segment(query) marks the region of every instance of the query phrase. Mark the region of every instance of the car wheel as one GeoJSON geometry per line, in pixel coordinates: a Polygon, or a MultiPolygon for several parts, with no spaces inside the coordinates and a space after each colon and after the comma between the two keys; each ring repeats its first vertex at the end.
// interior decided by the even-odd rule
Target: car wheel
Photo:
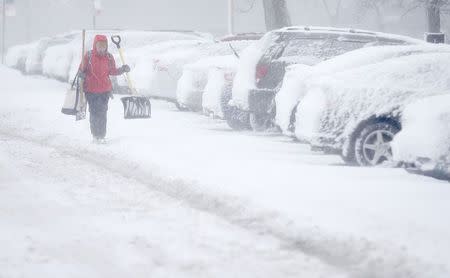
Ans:
{"type": "Polygon", "coordinates": [[[225,118],[229,126],[234,130],[247,130],[251,128],[250,126],[249,119],[249,113],[239,110],[233,107],[231,107],[227,112],[225,115],[225,118]]]}
{"type": "Polygon", "coordinates": [[[271,125],[271,122],[270,115],[266,114],[254,113],[250,113],[249,115],[249,119],[250,125],[254,132],[255,131],[260,132],[265,131],[269,129],[271,125]]]}
{"type": "Polygon", "coordinates": [[[392,123],[386,122],[381,122],[377,123],[373,123],[368,125],[361,130],[355,142],[355,158],[357,163],[362,166],[375,166],[387,161],[392,161],[392,153],[391,142],[400,129],[392,123]]]}

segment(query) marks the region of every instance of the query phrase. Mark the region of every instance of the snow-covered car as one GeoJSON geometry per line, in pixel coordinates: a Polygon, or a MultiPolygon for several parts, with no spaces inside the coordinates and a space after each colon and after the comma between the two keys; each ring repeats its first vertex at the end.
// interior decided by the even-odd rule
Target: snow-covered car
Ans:
{"type": "Polygon", "coordinates": [[[177,103],[183,108],[195,111],[201,111],[203,106],[203,97],[206,86],[208,83],[209,71],[213,69],[224,68],[234,68],[238,61],[238,58],[233,55],[227,55],[225,56],[216,56],[204,58],[194,63],[189,64],[183,67],[183,72],[177,84],[177,103]]]}
{"type": "Polygon", "coordinates": [[[450,93],[450,53],[437,52],[412,55],[389,59],[382,62],[368,65],[330,75],[319,76],[308,81],[308,92],[299,104],[296,115],[296,127],[295,131],[297,138],[308,141],[315,148],[339,153],[346,162],[362,165],[376,165],[392,160],[392,152],[390,144],[394,137],[402,127],[402,120],[401,116],[406,105],[412,102],[430,96],[450,93]]]}
{"type": "MultiPolygon", "coordinates": [[[[171,40],[169,41],[161,42],[127,50],[125,54],[126,63],[131,67],[131,72],[129,75],[136,88],[144,95],[148,90],[148,83],[152,70],[151,65],[158,55],[161,55],[167,52],[184,50],[192,48],[199,44],[205,43],[205,40],[171,40]]],[[[118,87],[123,88],[122,92],[127,93],[127,81],[124,76],[118,76],[117,79],[118,87]]],[[[116,61],[120,61],[119,55],[115,54],[116,61]]]]}
{"type": "Polygon", "coordinates": [[[154,98],[163,99],[175,103],[180,110],[185,110],[185,107],[179,105],[177,101],[177,81],[181,78],[184,66],[204,58],[216,56],[223,56],[234,55],[234,51],[248,47],[248,41],[222,41],[217,42],[202,42],[193,47],[183,49],[179,49],[175,51],[169,51],[154,57],[150,65],[147,60],[142,62],[139,71],[146,73],[146,79],[141,82],[136,82],[138,89],[144,94],[154,98]]]}
{"type": "Polygon", "coordinates": [[[225,115],[232,108],[228,104],[231,98],[231,91],[233,84],[234,77],[236,73],[237,65],[239,63],[233,63],[235,64],[215,66],[209,70],[208,74],[207,83],[205,87],[202,99],[202,103],[203,113],[214,118],[225,119],[225,115]]]}
{"type": "MultiPolygon", "coordinates": [[[[308,27],[289,27],[267,33],[261,41],[258,48],[249,53],[248,61],[242,64],[239,68],[233,88],[231,104],[241,111],[250,114],[250,124],[254,130],[264,130],[272,125],[276,110],[274,98],[281,86],[286,71],[286,67],[293,64],[314,65],[320,62],[353,50],[368,46],[383,45],[395,45],[414,44],[423,42],[409,37],[359,30],[336,28],[308,27]]],[[[231,126],[237,126],[232,122],[231,126]]]]}
{"type": "Polygon", "coordinates": [[[446,94],[425,98],[412,103],[406,106],[402,114],[402,130],[396,135],[392,144],[392,148],[394,160],[416,167],[419,172],[448,179],[450,178],[450,94],[446,94]]]}
{"type": "MultiPolygon", "coordinates": [[[[103,34],[107,36],[118,35],[122,36],[122,47],[127,50],[130,49],[172,40],[201,40],[212,41],[212,36],[206,33],[182,31],[149,31],[117,30],[88,30],[86,33],[86,39],[85,46],[87,51],[92,48],[93,39],[96,34],[103,34]]],[[[51,47],[46,50],[43,65],[43,70],[44,74],[65,81],[72,80],[75,76],[78,70],[79,65],[81,61],[81,48],[82,42],[80,31],[71,42],[63,45],[59,45],[51,47]]],[[[109,48],[109,52],[117,55],[118,51],[114,45],[110,43],[109,48]]]]}
{"type": "Polygon", "coordinates": [[[440,45],[423,43],[419,45],[399,46],[381,46],[369,47],[352,51],[322,62],[314,66],[300,65],[293,65],[288,67],[280,90],[275,97],[276,107],[276,112],[275,123],[282,131],[285,135],[293,136],[295,131],[295,115],[298,104],[302,99],[306,92],[306,84],[308,80],[317,76],[336,73],[371,64],[378,63],[391,58],[431,52],[449,52],[450,48],[446,45],[440,45]]]}
{"type": "Polygon", "coordinates": [[[217,69],[222,68],[230,69],[235,67],[239,60],[240,55],[243,50],[255,41],[261,38],[263,34],[252,33],[250,34],[240,34],[233,36],[228,36],[222,39],[222,42],[230,42],[229,46],[235,54],[231,55],[206,57],[194,63],[185,65],[183,68],[183,72],[177,84],[177,102],[181,107],[196,111],[202,110],[202,106],[203,94],[208,81],[208,72],[213,68],[217,69]]]}
{"type": "Polygon", "coordinates": [[[76,33],[72,32],[71,33],[60,35],[59,36],[43,38],[38,40],[28,52],[25,63],[25,67],[24,71],[28,74],[43,74],[43,61],[46,49],[53,46],[57,45],[66,44],[75,38],[76,33]]]}
{"type": "Polygon", "coordinates": [[[5,62],[6,66],[17,69],[23,72],[25,72],[26,63],[27,57],[32,50],[37,44],[37,42],[31,42],[33,43],[26,44],[16,45],[9,48],[5,56],[5,62]]]}

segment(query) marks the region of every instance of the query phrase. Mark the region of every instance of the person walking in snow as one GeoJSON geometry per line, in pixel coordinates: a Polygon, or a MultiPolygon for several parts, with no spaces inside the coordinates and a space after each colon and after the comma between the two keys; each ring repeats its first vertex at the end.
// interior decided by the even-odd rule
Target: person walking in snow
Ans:
{"type": "Polygon", "coordinates": [[[83,58],[83,62],[80,68],[80,75],[84,80],[84,87],[83,87],[89,107],[90,119],[90,128],[94,141],[100,143],[105,143],[107,120],[107,114],[109,98],[112,97],[112,84],[110,78],[111,75],[120,75],[130,71],[130,67],[128,65],[124,65],[117,69],[113,55],[108,52],[108,41],[106,36],[102,35],[96,35],[94,41],[92,50],[87,52],[83,58]]]}

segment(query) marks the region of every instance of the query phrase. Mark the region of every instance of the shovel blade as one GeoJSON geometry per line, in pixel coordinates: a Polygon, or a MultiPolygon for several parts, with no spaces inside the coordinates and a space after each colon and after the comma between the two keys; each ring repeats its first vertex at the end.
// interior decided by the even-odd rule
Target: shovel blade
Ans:
{"type": "Polygon", "coordinates": [[[128,96],[130,97],[125,97],[121,98],[122,103],[124,108],[124,118],[127,119],[140,119],[151,118],[151,105],[150,100],[148,97],[138,96],[128,96]]]}

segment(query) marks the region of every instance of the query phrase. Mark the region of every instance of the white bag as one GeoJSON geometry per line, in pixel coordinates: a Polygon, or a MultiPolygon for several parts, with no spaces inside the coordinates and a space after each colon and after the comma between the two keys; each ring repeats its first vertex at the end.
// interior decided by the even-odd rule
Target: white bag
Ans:
{"type": "Polygon", "coordinates": [[[76,116],[76,120],[83,120],[86,116],[86,100],[82,89],[82,85],[76,76],[75,79],[70,89],[66,91],[66,95],[63,106],[61,110],[63,114],[76,116]]]}

